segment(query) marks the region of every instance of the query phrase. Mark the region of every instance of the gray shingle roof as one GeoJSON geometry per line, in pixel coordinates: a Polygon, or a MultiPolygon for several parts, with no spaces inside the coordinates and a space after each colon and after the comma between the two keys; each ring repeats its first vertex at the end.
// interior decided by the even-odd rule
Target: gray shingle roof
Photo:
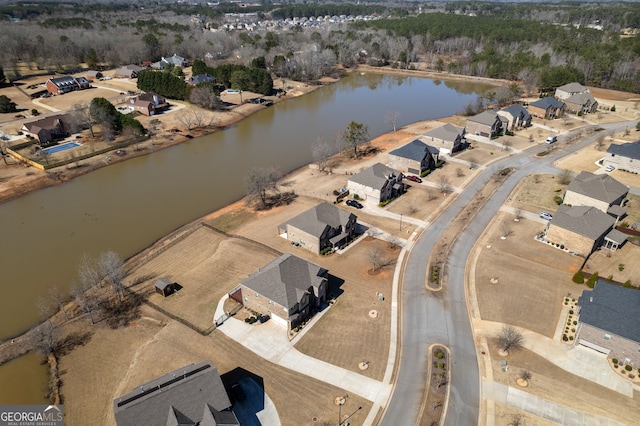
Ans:
{"type": "Polygon", "coordinates": [[[640,140],[635,142],[630,143],[618,144],[611,144],[607,150],[607,152],[613,154],[633,159],[636,159],[640,160],[640,140]]]}
{"type": "Polygon", "coordinates": [[[318,288],[323,281],[327,270],[313,263],[289,253],[285,254],[274,260],[241,282],[244,286],[289,309],[293,308],[301,299],[310,287],[318,288]]]}
{"type": "Polygon", "coordinates": [[[523,120],[527,121],[530,117],[530,115],[526,108],[525,108],[520,104],[514,104],[509,106],[502,109],[502,111],[508,112],[510,114],[514,117],[519,117],[522,113],[523,120]]]}
{"type": "Polygon", "coordinates": [[[547,108],[552,107],[556,109],[561,108],[564,106],[564,102],[559,101],[556,99],[552,97],[545,97],[541,99],[532,103],[529,105],[544,109],[546,110],[547,108]]]}
{"type": "Polygon", "coordinates": [[[315,236],[319,238],[328,226],[335,229],[341,226],[344,228],[354,214],[338,208],[330,203],[323,202],[280,225],[280,228],[285,229],[286,225],[290,225],[307,233],[315,236]]]}
{"type": "Polygon", "coordinates": [[[196,364],[191,364],[148,382],[129,393],[114,400],[114,412],[117,426],[137,426],[179,424],[199,423],[202,418],[207,404],[220,412],[227,410],[231,407],[231,403],[215,366],[209,361],[203,361],[196,364]]]}
{"type": "Polygon", "coordinates": [[[155,281],[154,286],[155,284],[155,287],[161,290],[167,289],[165,288],[169,286],[170,286],[174,283],[172,281],[165,277],[164,277],[155,281]]]}
{"type": "MultiPolygon", "coordinates": [[[[419,139],[415,139],[407,144],[390,152],[390,155],[394,155],[399,157],[406,158],[417,161],[422,161],[429,150],[429,146],[425,143],[419,139]]],[[[433,148],[438,152],[437,148],[433,148]]]]}
{"type": "Polygon", "coordinates": [[[475,122],[491,126],[495,123],[498,116],[496,112],[492,110],[488,110],[467,119],[467,121],[475,122]]]}
{"type": "Polygon", "coordinates": [[[377,163],[355,175],[349,178],[349,180],[366,186],[371,188],[382,189],[389,178],[398,176],[398,172],[380,163],[377,163]]]}
{"type": "Polygon", "coordinates": [[[553,216],[551,224],[589,238],[593,240],[597,240],[614,225],[615,219],[594,207],[588,206],[576,206],[572,207],[565,205],[561,205],[553,216]]]}
{"type": "Polygon", "coordinates": [[[637,314],[640,309],[640,291],[619,286],[600,279],[593,290],[585,290],[577,303],[581,307],[579,321],[636,342],[640,343],[640,318],[637,314]]]}
{"type": "Polygon", "coordinates": [[[557,90],[561,90],[570,93],[579,93],[583,92],[587,90],[587,88],[580,84],[576,82],[572,82],[564,85],[557,88],[557,90]]]}
{"type": "Polygon", "coordinates": [[[431,137],[448,141],[455,141],[459,135],[463,134],[464,128],[460,127],[448,123],[444,125],[433,129],[429,131],[424,134],[425,137],[431,137]]]}
{"type": "Polygon", "coordinates": [[[622,244],[627,240],[627,235],[620,231],[614,228],[606,235],[605,239],[612,241],[621,245],[622,244]]]}
{"type": "Polygon", "coordinates": [[[594,104],[592,103],[596,102],[595,98],[589,93],[577,93],[564,100],[564,102],[569,103],[580,105],[585,105],[590,101],[589,105],[594,104]]]}
{"type": "Polygon", "coordinates": [[[609,204],[628,193],[629,188],[624,185],[607,174],[602,174],[598,175],[583,170],[567,187],[567,192],[571,191],[595,199],[609,203],[609,204]]]}

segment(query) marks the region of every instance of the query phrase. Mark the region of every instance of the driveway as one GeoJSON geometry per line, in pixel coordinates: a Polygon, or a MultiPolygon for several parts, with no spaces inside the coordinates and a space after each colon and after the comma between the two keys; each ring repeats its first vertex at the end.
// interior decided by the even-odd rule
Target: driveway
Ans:
{"type": "Polygon", "coordinates": [[[242,389],[246,397],[243,401],[235,401],[232,408],[240,424],[244,426],[280,426],[281,424],[275,405],[269,397],[259,385],[252,378],[243,378],[238,383],[242,389]]]}

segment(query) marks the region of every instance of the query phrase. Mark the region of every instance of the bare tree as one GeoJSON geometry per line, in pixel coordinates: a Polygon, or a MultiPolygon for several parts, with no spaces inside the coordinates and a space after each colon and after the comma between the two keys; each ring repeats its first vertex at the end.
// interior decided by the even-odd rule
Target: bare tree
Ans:
{"type": "Polygon", "coordinates": [[[196,87],[192,89],[189,97],[189,101],[194,104],[203,108],[211,110],[221,110],[225,108],[213,88],[208,86],[204,87],[196,87]]]}
{"type": "Polygon", "coordinates": [[[558,176],[558,182],[563,185],[567,185],[571,182],[572,176],[570,171],[566,169],[563,169],[558,176]]]}
{"type": "Polygon", "coordinates": [[[50,321],[46,321],[37,328],[32,336],[32,344],[36,351],[44,355],[47,355],[55,352],[58,332],[50,321]]]}
{"type": "Polygon", "coordinates": [[[511,228],[511,226],[508,221],[503,221],[501,227],[501,229],[502,237],[505,238],[513,234],[513,232],[511,228]]]}
{"type": "Polygon", "coordinates": [[[532,378],[532,374],[527,370],[523,370],[520,375],[520,379],[521,379],[527,382],[532,378]]]}
{"type": "Polygon", "coordinates": [[[276,166],[268,168],[256,168],[249,170],[245,178],[246,188],[250,199],[260,198],[261,206],[264,210],[268,207],[267,198],[269,191],[277,191],[277,182],[282,176],[282,174],[276,166]]]}
{"type": "Polygon", "coordinates": [[[393,126],[393,131],[395,132],[396,130],[396,126],[398,122],[400,115],[401,114],[397,111],[388,111],[385,115],[385,123],[390,124],[393,126]]]}
{"type": "Polygon", "coordinates": [[[351,121],[345,130],[342,136],[345,143],[348,148],[353,149],[353,157],[358,158],[360,154],[358,147],[364,143],[368,142],[368,126],[364,125],[364,124],[351,121]]]}
{"type": "Polygon", "coordinates": [[[463,177],[464,175],[464,171],[461,169],[463,168],[457,167],[455,171],[456,172],[456,176],[459,177],[463,177]]]}
{"type": "Polygon", "coordinates": [[[89,129],[92,137],[95,137],[93,127],[96,123],[91,113],[89,104],[75,104],[72,109],[71,113],[68,117],[68,121],[72,132],[77,132],[85,129],[89,129]]]}
{"type": "Polygon", "coordinates": [[[86,292],[81,286],[75,285],[72,288],[71,292],[78,307],[87,314],[89,315],[90,321],[92,325],[96,323],[93,315],[93,311],[95,310],[96,306],[86,292]]]}
{"type": "Polygon", "coordinates": [[[522,425],[522,416],[519,414],[514,414],[513,416],[512,414],[511,426],[518,426],[522,425]]]}
{"type": "Polygon", "coordinates": [[[518,208],[517,207],[514,211],[514,215],[516,220],[518,220],[522,219],[523,215],[523,213],[522,209],[518,208]]]}
{"type": "Polygon", "coordinates": [[[478,163],[476,157],[474,156],[470,156],[468,160],[470,169],[474,169],[478,167],[478,163]]]}
{"type": "Polygon", "coordinates": [[[441,193],[446,195],[447,194],[453,191],[452,190],[452,189],[449,178],[445,175],[441,175],[438,180],[439,189],[441,193]]]}
{"type": "Polygon", "coordinates": [[[382,251],[378,248],[372,248],[367,253],[367,257],[372,267],[372,272],[377,272],[377,271],[393,264],[394,262],[392,259],[383,257],[382,251]]]}
{"type": "Polygon", "coordinates": [[[602,135],[597,138],[595,145],[596,150],[600,151],[603,149],[605,142],[605,137],[606,136],[602,135]]]}
{"type": "Polygon", "coordinates": [[[428,201],[432,201],[437,198],[434,192],[431,188],[428,188],[426,191],[427,202],[428,201]]]}
{"type": "Polygon", "coordinates": [[[68,321],[70,317],[66,310],[65,303],[66,297],[60,288],[60,287],[54,284],[48,285],[47,292],[48,298],[62,311],[68,321]]]}
{"type": "Polygon", "coordinates": [[[53,327],[52,321],[52,317],[56,311],[55,307],[50,303],[50,301],[42,296],[38,296],[36,300],[36,306],[39,313],[43,321],[48,322],[53,327]]]}
{"type": "Polygon", "coordinates": [[[123,280],[125,276],[124,263],[122,259],[114,251],[107,251],[102,253],[98,259],[97,265],[100,271],[101,276],[108,280],[111,284],[113,290],[119,297],[122,301],[124,294],[123,280]]]}
{"type": "Polygon", "coordinates": [[[508,139],[504,139],[503,142],[502,146],[502,150],[509,151],[511,150],[512,145],[512,141],[508,139]]]}
{"type": "Polygon", "coordinates": [[[497,343],[502,352],[508,353],[510,351],[514,352],[519,350],[523,348],[524,342],[524,335],[513,326],[505,324],[495,337],[496,337],[497,343]]]}
{"type": "Polygon", "coordinates": [[[319,170],[324,171],[326,167],[331,154],[330,148],[326,141],[322,137],[318,137],[313,143],[311,147],[313,159],[317,163],[319,170]]]}

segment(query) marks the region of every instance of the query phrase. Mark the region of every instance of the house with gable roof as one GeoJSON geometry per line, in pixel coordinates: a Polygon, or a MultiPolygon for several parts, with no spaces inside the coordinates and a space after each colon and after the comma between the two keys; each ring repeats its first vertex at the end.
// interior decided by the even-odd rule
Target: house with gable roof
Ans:
{"type": "Polygon", "coordinates": [[[280,225],[278,229],[279,234],[292,243],[299,245],[314,253],[318,254],[328,248],[337,248],[343,246],[355,236],[357,224],[357,216],[328,203],[323,202],[305,211],[280,225]]]}
{"type": "Polygon", "coordinates": [[[574,344],[584,346],[605,354],[610,358],[615,358],[619,360],[620,365],[630,365],[635,369],[640,368],[640,317],[636,314],[640,306],[640,292],[632,288],[627,288],[599,279],[592,290],[584,290],[578,301],[578,322],[574,344]]]}
{"type": "MultiPolygon", "coordinates": [[[[559,206],[552,219],[548,222],[546,231],[545,240],[551,243],[558,244],[563,248],[584,256],[588,256],[599,247],[605,243],[605,239],[613,229],[615,222],[614,218],[595,207],[589,206],[569,206],[564,204],[559,206]]],[[[618,238],[617,234],[611,236],[610,240],[614,240],[618,238]]]]}
{"type": "Polygon", "coordinates": [[[589,89],[586,87],[576,82],[572,82],[559,87],[555,91],[555,97],[560,100],[565,100],[575,95],[586,93],[589,93],[589,89]]]}
{"type": "Polygon", "coordinates": [[[145,68],[139,66],[134,64],[129,64],[117,69],[114,73],[114,78],[122,78],[120,79],[129,78],[137,78],[139,73],[145,69],[145,68]]]}
{"type": "Polygon", "coordinates": [[[48,92],[54,95],[59,95],[67,93],[73,91],[87,89],[91,87],[90,81],[83,77],[75,77],[68,75],[52,78],[46,81],[46,87],[48,92]]]}
{"type": "Polygon", "coordinates": [[[559,118],[564,115],[566,106],[565,106],[564,102],[558,100],[552,97],[545,97],[529,104],[527,108],[529,112],[532,116],[547,119],[559,118]]]}
{"type": "Polygon", "coordinates": [[[273,320],[287,325],[289,331],[298,326],[313,315],[326,303],[328,286],[328,270],[290,253],[286,253],[260,269],[244,280],[228,294],[230,298],[239,302],[246,308],[264,315],[269,315],[273,320]]]}
{"type": "Polygon", "coordinates": [[[629,190],[629,188],[607,174],[594,174],[583,170],[579,175],[576,176],[568,186],[562,203],[573,206],[592,206],[603,212],[608,214],[617,220],[627,215],[624,208],[629,190]]]}
{"type": "Polygon", "coordinates": [[[151,67],[155,69],[162,70],[168,65],[177,66],[183,68],[188,66],[188,62],[185,58],[175,54],[172,56],[167,58],[163,57],[157,62],[152,64],[151,67]]]}
{"type": "Polygon", "coordinates": [[[215,77],[205,73],[206,74],[201,74],[194,76],[192,76],[187,79],[187,83],[193,86],[195,86],[201,83],[213,83],[217,82],[215,77]]]}
{"type": "Polygon", "coordinates": [[[377,163],[348,179],[347,187],[351,194],[356,194],[362,198],[369,199],[379,203],[395,198],[404,193],[403,174],[380,163],[377,163]]]}
{"type": "Polygon", "coordinates": [[[390,152],[389,155],[388,165],[393,169],[418,175],[427,170],[434,170],[439,160],[439,149],[428,145],[420,139],[416,139],[390,152]]]}
{"type": "Polygon", "coordinates": [[[532,118],[530,113],[528,112],[526,108],[519,104],[514,104],[496,112],[497,114],[502,117],[506,118],[505,130],[512,130],[524,127],[530,127],[532,118]]]}
{"type": "Polygon", "coordinates": [[[25,134],[32,137],[42,143],[49,143],[62,138],[67,134],[67,127],[65,123],[66,115],[62,114],[58,114],[56,115],[48,116],[32,122],[24,123],[21,129],[25,134]]]}
{"type": "Polygon", "coordinates": [[[209,361],[203,361],[198,363],[185,366],[141,385],[129,393],[116,398],[113,403],[115,419],[117,426],[159,425],[176,426],[182,425],[221,426],[239,426],[239,422],[231,407],[231,402],[216,367],[209,361]]]}
{"type": "Polygon", "coordinates": [[[467,119],[466,126],[466,130],[471,134],[491,138],[497,137],[503,130],[503,122],[495,110],[488,110],[467,119]]]}
{"type": "Polygon", "coordinates": [[[566,106],[566,111],[576,114],[588,114],[597,111],[598,105],[598,101],[588,92],[573,95],[570,97],[563,100],[566,106]]]}
{"type": "Polygon", "coordinates": [[[448,123],[444,125],[428,131],[420,138],[421,141],[439,149],[440,154],[449,154],[461,150],[466,142],[465,137],[466,129],[448,123]]]}
{"type": "Polygon", "coordinates": [[[607,155],[604,159],[603,166],[613,166],[620,170],[626,171],[637,174],[640,173],[640,140],[638,141],[621,144],[611,144],[607,150],[607,155]]]}

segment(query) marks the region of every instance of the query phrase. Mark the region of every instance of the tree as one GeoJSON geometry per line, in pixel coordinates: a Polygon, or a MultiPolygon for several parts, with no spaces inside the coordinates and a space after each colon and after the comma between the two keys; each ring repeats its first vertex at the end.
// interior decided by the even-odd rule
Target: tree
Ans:
{"type": "Polygon", "coordinates": [[[122,301],[124,294],[123,280],[125,276],[124,262],[114,251],[106,251],[101,253],[97,262],[97,266],[101,277],[109,281],[113,290],[119,297],[122,301]]]}
{"type": "Polygon", "coordinates": [[[513,326],[505,324],[496,336],[497,343],[499,347],[502,352],[507,353],[510,351],[514,352],[522,349],[525,340],[523,334],[519,331],[513,326]]]}
{"type": "Polygon", "coordinates": [[[92,100],[89,106],[89,113],[94,123],[104,125],[114,130],[120,130],[121,128],[118,118],[118,112],[113,104],[105,98],[97,97],[92,100]]]}
{"type": "Polygon", "coordinates": [[[558,182],[563,185],[568,185],[571,181],[572,176],[570,171],[566,169],[563,169],[558,176],[558,182]]]}
{"type": "Polygon", "coordinates": [[[277,181],[281,178],[282,174],[277,167],[273,167],[265,168],[254,168],[248,171],[245,180],[248,195],[250,199],[259,198],[262,208],[265,209],[268,207],[267,201],[268,191],[277,191],[277,181]]]}
{"type": "Polygon", "coordinates": [[[395,133],[396,129],[396,126],[398,122],[400,114],[398,111],[388,111],[385,115],[385,123],[390,124],[393,126],[393,130],[395,133]]]}
{"type": "Polygon", "coordinates": [[[6,78],[3,67],[0,64],[0,85],[3,85],[5,82],[6,78]]]}
{"type": "Polygon", "coordinates": [[[342,137],[348,149],[353,149],[353,156],[358,159],[359,155],[358,146],[368,141],[368,128],[366,125],[352,121],[351,121],[344,132],[342,137]]]}
{"type": "Polygon", "coordinates": [[[158,38],[152,33],[146,33],[142,38],[143,43],[145,44],[147,57],[152,60],[158,59],[160,55],[160,42],[158,38]]]}
{"type": "Polygon", "coordinates": [[[384,258],[381,250],[378,247],[370,249],[367,253],[367,257],[372,267],[372,272],[376,272],[385,267],[393,264],[395,262],[389,258],[384,258]]]}
{"type": "Polygon", "coordinates": [[[95,137],[93,126],[96,124],[93,118],[88,104],[75,104],[72,109],[70,116],[69,114],[70,127],[72,132],[77,132],[88,128],[90,131],[92,137],[95,137]]]}
{"type": "Polygon", "coordinates": [[[330,158],[331,152],[330,148],[327,142],[321,137],[318,137],[313,143],[311,147],[312,155],[314,160],[318,165],[319,170],[324,171],[327,165],[328,159],[330,158]]]}
{"type": "Polygon", "coordinates": [[[70,316],[66,310],[65,303],[66,297],[58,285],[52,284],[47,287],[47,295],[50,301],[58,307],[58,309],[62,311],[66,319],[69,320],[70,316]]]}
{"type": "Polygon", "coordinates": [[[88,68],[92,69],[96,69],[95,68],[98,62],[98,56],[94,48],[89,48],[88,52],[87,53],[86,61],[88,68]]]}
{"type": "Polygon", "coordinates": [[[452,192],[452,187],[451,187],[449,178],[445,175],[441,175],[439,178],[438,184],[440,192],[445,195],[451,192],[452,192]]]}
{"type": "Polygon", "coordinates": [[[71,290],[73,296],[75,301],[79,308],[89,315],[90,321],[92,325],[96,323],[93,314],[93,312],[96,306],[86,292],[81,286],[74,285],[71,290]]]}
{"type": "Polygon", "coordinates": [[[16,104],[16,103],[11,101],[11,99],[4,95],[0,95],[0,113],[10,113],[15,112],[17,111],[16,104]]]}
{"type": "Polygon", "coordinates": [[[511,228],[511,226],[508,222],[504,221],[503,223],[502,221],[501,230],[502,238],[505,238],[513,234],[513,232],[511,228]]]}
{"type": "Polygon", "coordinates": [[[596,150],[601,151],[604,146],[605,142],[605,136],[603,135],[601,135],[597,138],[595,146],[596,150]]]}

